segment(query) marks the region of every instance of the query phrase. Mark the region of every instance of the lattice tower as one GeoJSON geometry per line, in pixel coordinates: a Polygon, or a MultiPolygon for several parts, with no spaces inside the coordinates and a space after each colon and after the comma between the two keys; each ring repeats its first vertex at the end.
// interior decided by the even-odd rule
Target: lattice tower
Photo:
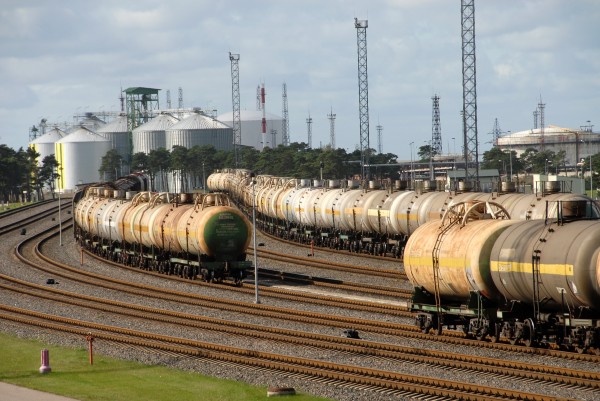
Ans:
{"type": "Polygon", "coordinates": [[[442,155],[442,147],[441,126],[440,121],[439,96],[435,95],[432,98],[432,147],[431,151],[433,155],[442,155]]]}
{"type": "Polygon", "coordinates": [[[474,184],[474,189],[479,190],[478,134],[477,131],[477,106],[476,83],[476,63],[475,40],[475,13],[474,0],[461,0],[462,65],[463,67],[463,134],[465,166],[465,176],[467,181],[474,184]]]}
{"type": "Polygon", "coordinates": [[[288,108],[287,87],[285,81],[282,85],[282,119],[283,117],[282,126],[282,142],[283,146],[289,146],[290,142],[289,129],[289,115],[288,108]]]}
{"type": "Polygon", "coordinates": [[[236,168],[241,162],[241,129],[240,106],[239,74],[239,64],[240,54],[232,54],[230,51],[229,55],[231,66],[232,94],[232,101],[233,117],[232,121],[233,129],[234,161],[236,168]]]}
{"type": "Polygon", "coordinates": [[[327,116],[330,122],[330,143],[331,149],[335,149],[336,148],[335,137],[335,124],[336,114],[332,113],[332,108],[330,112],[327,116]]]}
{"type": "Polygon", "coordinates": [[[360,141],[361,161],[361,174],[363,179],[369,180],[369,151],[370,147],[369,138],[369,121],[368,98],[368,84],[367,61],[367,33],[368,21],[355,19],[355,27],[357,31],[358,76],[359,102],[360,141]]]}

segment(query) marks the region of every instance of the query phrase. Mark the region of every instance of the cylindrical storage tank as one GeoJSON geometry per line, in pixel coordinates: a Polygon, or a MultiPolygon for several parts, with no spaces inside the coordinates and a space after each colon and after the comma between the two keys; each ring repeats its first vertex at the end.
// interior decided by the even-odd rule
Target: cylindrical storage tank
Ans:
{"type": "Polygon", "coordinates": [[[555,193],[560,191],[560,182],[556,181],[545,181],[544,184],[544,192],[547,193],[555,193]]]}
{"type": "Polygon", "coordinates": [[[195,207],[190,209],[183,214],[179,220],[177,231],[180,246],[187,252],[198,255],[206,255],[220,261],[232,261],[243,260],[251,238],[252,230],[251,222],[237,209],[225,206],[214,206],[205,208],[195,207]]]}
{"type": "Polygon", "coordinates": [[[380,183],[376,181],[369,181],[368,186],[370,190],[375,190],[380,188],[380,183]]]}
{"type": "Polygon", "coordinates": [[[423,180],[422,185],[423,192],[424,191],[433,191],[437,189],[435,180],[423,180]]]}
{"type": "MultiPolygon", "coordinates": [[[[584,201],[593,202],[590,198],[584,195],[580,195],[567,193],[555,193],[544,196],[540,196],[535,194],[524,195],[514,203],[512,205],[508,210],[512,219],[527,220],[545,219],[547,217],[556,218],[556,209],[557,201],[584,201]],[[548,212],[546,209],[548,204],[548,212]]],[[[595,213],[592,217],[596,217],[595,213]]]]}
{"type": "MultiPolygon", "coordinates": [[[[465,302],[469,299],[471,291],[480,291],[483,295],[492,300],[497,300],[499,295],[490,276],[490,255],[498,237],[512,225],[519,223],[513,220],[481,220],[468,223],[463,227],[458,223],[446,231],[439,246],[439,267],[438,271],[440,295],[445,299],[465,302]]],[[[435,284],[433,262],[433,252],[440,234],[440,221],[433,221],[423,225],[412,234],[407,242],[404,253],[404,267],[408,278],[414,287],[422,287],[431,293],[435,293],[435,284]]]]}
{"type": "Polygon", "coordinates": [[[35,139],[29,143],[29,147],[34,149],[39,155],[37,159],[37,165],[42,167],[44,158],[55,154],[55,143],[60,140],[68,134],[58,128],[54,128],[43,135],[35,139]]]}
{"type": "Polygon", "coordinates": [[[299,199],[300,212],[302,224],[312,226],[316,224],[317,215],[321,214],[321,206],[319,200],[327,190],[322,188],[314,188],[310,191],[304,191],[302,198],[299,199]]]}
{"type": "Polygon", "coordinates": [[[101,216],[102,226],[101,235],[104,239],[122,242],[123,240],[123,232],[122,219],[125,212],[131,205],[131,202],[120,200],[115,200],[105,209],[101,216]]]}
{"type": "Polygon", "coordinates": [[[126,114],[121,113],[117,118],[105,125],[104,125],[97,129],[96,133],[104,137],[110,141],[111,149],[115,149],[124,160],[128,160],[131,153],[131,149],[126,114]]]}
{"type": "Polygon", "coordinates": [[[319,188],[323,186],[323,181],[321,180],[313,180],[313,187],[315,188],[319,188]]]}
{"type": "Polygon", "coordinates": [[[166,136],[165,131],[179,121],[177,118],[169,114],[160,114],[148,122],[141,125],[134,129],[132,133],[133,150],[133,154],[140,152],[148,154],[151,150],[156,150],[160,148],[166,148],[166,136]]]}
{"type": "Polygon", "coordinates": [[[463,181],[459,181],[458,184],[458,190],[462,192],[466,192],[471,191],[472,186],[470,182],[463,181]]]}
{"type": "Polygon", "coordinates": [[[507,193],[508,192],[515,192],[516,189],[515,184],[514,182],[510,181],[511,182],[506,181],[502,181],[504,182],[501,182],[501,192],[507,193]]]}
{"type": "Polygon", "coordinates": [[[362,226],[362,213],[357,211],[354,206],[360,198],[364,195],[365,191],[358,189],[350,190],[343,193],[334,206],[334,210],[339,211],[340,222],[339,227],[343,230],[360,230],[362,226]]]}
{"type": "Polygon", "coordinates": [[[328,181],[328,188],[332,189],[339,188],[340,186],[340,182],[339,180],[335,180],[331,179],[329,180],[328,181]]]}
{"type": "Polygon", "coordinates": [[[188,149],[196,146],[213,145],[216,150],[229,151],[233,149],[233,129],[221,122],[213,118],[206,115],[199,110],[195,110],[193,114],[171,126],[165,130],[165,144],[167,150],[171,150],[175,146],[182,146],[188,149]]]}
{"type": "Polygon", "coordinates": [[[309,187],[311,184],[311,180],[309,179],[301,179],[300,182],[299,186],[302,187],[309,187]]]}
{"type": "Polygon", "coordinates": [[[358,180],[348,180],[347,183],[347,187],[350,189],[355,189],[359,187],[360,183],[358,180]]]}
{"type": "Polygon", "coordinates": [[[545,221],[537,220],[525,222],[521,221],[507,229],[497,240],[491,254],[491,271],[493,282],[506,299],[532,303],[533,285],[532,255],[539,256],[539,296],[543,303],[543,311],[560,311],[566,304],[571,308],[588,307],[600,311],[600,222],[596,220],[580,220],[560,225],[554,224],[546,226],[545,221]]]}
{"type": "Polygon", "coordinates": [[[389,210],[389,221],[392,228],[392,232],[396,234],[408,234],[408,220],[412,217],[407,212],[412,200],[416,194],[414,191],[402,191],[393,193],[382,207],[382,209],[389,210]]]}
{"type": "Polygon", "coordinates": [[[102,159],[110,149],[110,142],[103,137],[83,127],[80,127],[70,134],[61,139],[55,143],[55,156],[60,167],[58,183],[58,189],[65,190],[74,190],[78,184],[96,182],[100,179],[98,171],[100,167],[102,159]]]}
{"type": "Polygon", "coordinates": [[[179,253],[184,251],[178,240],[177,227],[182,215],[194,207],[192,204],[170,204],[162,206],[159,211],[153,213],[151,221],[149,223],[150,233],[150,237],[154,245],[166,251],[173,253],[179,253]]]}
{"type": "Polygon", "coordinates": [[[340,215],[339,210],[336,210],[335,205],[341,196],[347,191],[344,189],[336,189],[325,192],[319,200],[320,208],[320,212],[317,216],[316,226],[327,229],[335,229],[339,228],[340,222],[340,215]]]}
{"type": "Polygon", "coordinates": [[[385,233],[386,231],[387,221],[386,216],[381,214],[381,208],[385,201],[390,195],[387,191],[372,191],[364,193],[355,205],[355,210],[361,214],[361,224],[360,229],[367,232],[376,232],[385,233]]]}
{"type": "Polygon", "coordinates": [[[405,190],[408,186],[408,182],[405,180],[395,180],[394,185],[394,189],[399,190],[405,190]]]}

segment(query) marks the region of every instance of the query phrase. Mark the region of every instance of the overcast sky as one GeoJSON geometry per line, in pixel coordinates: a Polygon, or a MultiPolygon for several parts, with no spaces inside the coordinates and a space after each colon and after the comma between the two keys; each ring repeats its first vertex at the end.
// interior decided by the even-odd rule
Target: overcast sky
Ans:
{"type": "MultiPolygon", "coordinates": [[[[329,110],[336,114],[336,145],[352,152],[359,144],[357,40],[354,18],[367,21],[370,133],[370,147],[377,149],[377,124],[383,125],[383,153],[393,153],[408,161],[411,141],[416,149],[432,139],[432,95],[439,95],[443,153],[460,151],[461,141],[462,77],[460,0],[224,0],[220,1],[96,0],[3,0],[0,12],[0,141],[15,149],[27,146],[29,128],[45,117],[49,122],[74,120],[71,116],[89,111],[118,111],[120,88],[140,86],[159,88],[161,106],[166,106],[166,90],[170,88],[172,104],[177,105],[177,89],[182,86],[184,106],[218,110],[218,114],[231,111],[231,82],[229,52],[239,53],[241,109],[256,110],[256,87],[263,81],[267,91],[266,111],[282,115],[281,86],[287,82],[291,142],[307,142],[306,118],[309,112],[313,120],[313,147],[329,144],[329,110]]],[[[518,131],[533,128],[533,113],[541,96],[545,105],[545,124],[577,128],[591,121],[595,132],[600,130],[600,0],[475,0],[479,152],[490,149],[495,117],[503,131],[518,131]]]]}

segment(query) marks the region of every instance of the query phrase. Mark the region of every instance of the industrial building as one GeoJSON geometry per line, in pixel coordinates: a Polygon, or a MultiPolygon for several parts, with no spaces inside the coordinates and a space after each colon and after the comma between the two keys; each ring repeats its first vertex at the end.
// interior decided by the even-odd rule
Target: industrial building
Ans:
{"type": "MultiPolygon", "coordinates": [[[[282,133],[283,119],[279,116],[265,112],[266,126],[266,143],[263,145],[262,132],[262,127],[263,111],[259,110],[240,110],[241,136],[241,146],[249,146],[261,150],[265,147],[275,148],[282,143],[282,133]]],[[[233,127],[233,112],[229,112],[218,115],[216,119],[224,123],[229,127],[233,127]]]]}
{"type": "Polygon", "coordinates": [[[151,150],[156,150],[160,148],[166,148],[166,131],[180,120],[176,117],[167,113],[162,113],[145,123],[132,130],[133,154],[141,152],[148,154],[151,150]]]}
{"type": "Polygon", "coordinates": [[[129,138],[129,135],[126,115],[122,112],[117,118],[107,124],[100,126],[95,132],[109,140],[111,144],[111,148],[117,151],[124,161],[129,161],[131,153],[131,142],[129,138]]]}
{"type": "Polygon", "coordinates": [[[576,165],[583,158],[587,158],[592,155],[600,153],[600,134],[592,132],[591,127],[586,127],[582,129],[575,129],[565,128],[551,125],[542,129],[540,128],[526,130],[512,133],[502,136],[497,139],[497,146],[503,150],[514,150],[519,157],[526,149],[531,148],[538,150],[547,150],[557,153],[564,151],[566,155],[565,162],[567,167],[575,169],[576,165]]]}

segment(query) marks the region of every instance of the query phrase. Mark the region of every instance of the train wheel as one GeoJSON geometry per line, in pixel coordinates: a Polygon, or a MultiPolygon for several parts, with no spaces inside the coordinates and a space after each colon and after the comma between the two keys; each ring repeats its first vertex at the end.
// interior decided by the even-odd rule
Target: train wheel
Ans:
{"type": "Polygon", "coordinates": [[[488,334],[488,328],[486,327],[484,327],[477,331],[475,338],[480,341],[484,341],[488,334]]]}
{"type": "Polygon", "coordinates": [[[490,340],[492,343],[496,343],[499,342],[500,336],[500,325],[499,323],[495,323],[493,327],[493,332],[491,333],[490,340]]]}
{"type": "Polygon", "coordinates": [[[535,336],[535,326],[532,320],[531,319],[527,319],[524,323],[523,328],[523,332],[522,336],[525,346],[530,347],[532,347],[536,345],[535,336]]]}
{"type": "Polygon", "coordinates": [[[582,354],[586,353],[588,348],[584,346],[575,346],[575,351],[580,354],[582,354]]]}

